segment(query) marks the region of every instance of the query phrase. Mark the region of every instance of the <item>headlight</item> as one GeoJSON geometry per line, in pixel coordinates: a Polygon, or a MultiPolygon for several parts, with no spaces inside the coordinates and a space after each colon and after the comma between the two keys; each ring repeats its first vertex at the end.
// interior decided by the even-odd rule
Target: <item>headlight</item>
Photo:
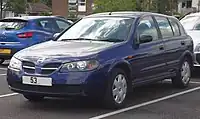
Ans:
{"type": "Polygon", "coordinates": [[[62,67],[60,71],[62,72],[75,71],[87,71],[96,69],[99,65],[99,62],[95,60],[91,60],[89,61],[79,61],[75,62],[65,63],[62,67]]]}
{"type": "Polygon", "coordinates": [[[14,57],[12,57],[9,64],[9,68],[11,68],[15,70],[21,70],[22,68],[22,62],[16,58],[14,57]]]}
{"type": "Polygon", "coordinates": [[[200,52],[200,44],[199,44],[195,47],[194,51],[196,52],[200,52]]]}

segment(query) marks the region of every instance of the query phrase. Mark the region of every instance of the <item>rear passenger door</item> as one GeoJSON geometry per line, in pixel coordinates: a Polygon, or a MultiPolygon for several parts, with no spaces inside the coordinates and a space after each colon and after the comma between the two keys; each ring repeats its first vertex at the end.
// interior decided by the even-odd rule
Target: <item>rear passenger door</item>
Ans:
{"type": "Polygon", "coordinates": [[[140,20],[139,24],[137,27],[136,33],[137,38],[136,43],[138,47],[135,51],[136,52],[135,57],[135,58],[132,62],[133,66],[133,70],[135,74],[136,78],[135,82],[140,82],[149,81],[149,79],[155,80],[158,78],[162,77],[166,71],[166,64],[164,60],[162,59],[164,56],[164,45],[162,39],[160,39],[157,27],[156,26],[155,22],[151,16],[146,16],[140,20]],[[146,35],[148,36],[152,36],[153,40],[149,42],[142,43],[140,40],[141,37],[146,35]]]}
{"type": "Polygon", "coordinates": [[[166,18],[167,17],[160,17],[156,16],[155,18],[157,22],[163,39],[165,47],[165,57],[163,57],[163,59],[167,64],[167,70],[170,72],[172,72],[174,67],[177,67],[178,64],[180,59],[179,59],[183,52],[183,49],[182,49],[185,44],[184,43],[184,37],[182,37],[180,31],[179,26],[175,20],[166,18]]]}

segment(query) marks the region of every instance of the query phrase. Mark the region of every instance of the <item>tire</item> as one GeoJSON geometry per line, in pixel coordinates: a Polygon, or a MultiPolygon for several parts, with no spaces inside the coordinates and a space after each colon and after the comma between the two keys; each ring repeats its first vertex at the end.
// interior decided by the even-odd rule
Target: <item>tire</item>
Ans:
{"type": "Polygon", "coordinates": [[[106,107],[106,108],[110,108],[115,109],[124,107],[126,102],[127,96],[128,95],[129,83],[128,84],[129,80],[128,77],[124,71],[120,69],[113,69],[111,73],[110,78],[108,82],[106,93],[104,97],[104,103],[106,107]],[[115,94],[113,93],[116,92],[115,94]]]}
{"type": "Polygon", "coordinates": [[[0,64],[3,64],[5,60],[6,59],[0,58],[0,64]]]}
{"type": "Polygon", "coordinates": [[[172,78],[172,84],[177,88],[184,88],[188,87],[189,83],[191,79],[192,64],[191,63],[186,57],[181,63],[179,67],[179,70],[177,72],[176,77],[172,78]]]}
{"type": "Polygon", "coordinates": [[[44,96],[34,95],[22,95],[31,102],[39,102],[44,100],[44,96]]]}

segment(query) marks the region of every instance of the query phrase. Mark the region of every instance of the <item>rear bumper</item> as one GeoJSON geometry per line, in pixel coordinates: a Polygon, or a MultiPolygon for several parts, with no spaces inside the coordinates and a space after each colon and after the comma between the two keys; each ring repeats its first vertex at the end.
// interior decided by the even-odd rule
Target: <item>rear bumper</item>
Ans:
{"type": "Polygon", "coordinates": [[[12,58],[13,55],[17,52],[21,50],[22,49],[11,49],[11,53],[9,54],[0,54],[0,58],[7,60],[12,58]]]}
{"type": "Polygon", "coordinates": [[[10,49],[11,51],[11,53],[10,54],[6,54],[0,53],[0,58],[7,60],[7,59],[11,59],[12,56],[17,52],[27,47],[25,44],[17,43],[19,42],[15,43],[11,43],[13,44],[7,43],[2,44],[0,41],[0,49],[10,49]]]}

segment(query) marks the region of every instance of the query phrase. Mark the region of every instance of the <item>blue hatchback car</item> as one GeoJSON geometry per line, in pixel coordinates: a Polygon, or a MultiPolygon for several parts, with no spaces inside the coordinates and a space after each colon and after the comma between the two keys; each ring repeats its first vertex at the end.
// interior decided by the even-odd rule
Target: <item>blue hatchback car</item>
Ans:
{"type": "Polygon", "coordinates": [[[24,17],[17,17],[7,18],[0,20],[0,64],[4,62],[4,60],[10,59],[13,55],[14,54],[22,49],[23,49],[36,44],[50,40],[55,33],[59,33],[70,26],[72,23],[71,21],[61,18],[53,16],[26,16],[24,17]]]}
{"type": "Polygon", "coordinates": [[[113,12],[111,13],[103,13],[87,16],[77,22],[70,27],[55,38],[50,41],[33,46],[20,51],[13,56],[10,62],[7,72],[7,79],[10,89],[16,92],[23,94],[25,98],[31,101],[39,101],[47,97],[78,96],[85,96],[90,97],[93,99],[101,99],[106,106],[118,108],[124,106],[127,96],[131,92],[133,87],[157,81],[163,80],[166,78],[171,78],[174,86],[182,88],[187,87],[190,81],[191,73],[193,66],[193,42],[190,36],[186,34],[182,26],[176,18],[169,16],[154,13],[136,12],[113,12]]]}

